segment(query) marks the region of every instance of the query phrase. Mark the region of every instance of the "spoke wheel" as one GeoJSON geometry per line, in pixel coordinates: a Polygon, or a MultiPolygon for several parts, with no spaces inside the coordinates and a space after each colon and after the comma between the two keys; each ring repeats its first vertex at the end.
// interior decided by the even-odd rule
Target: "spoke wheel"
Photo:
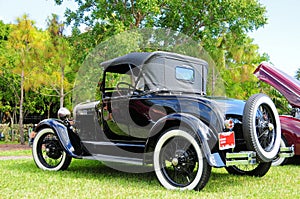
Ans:
{"type": "Polygon", "coordinates": [[[168,189],[192,189],[199,190],[203,188],[206,184],[209,178],[211,172],[211,168],[208,164],[200,148],[200,146],[196,139],[190,134],[188,132],[181,130],[170,130],[161,136],[156,145],[154,155],[154,166],[156,175],[161,184],[168,189]]]}
{"type": "Polygon", "coordinates": [[[56,135],[53,130],[49,128],[45,128],[38,132],[34,140],[33,145],[32,151],[33,157],[35,162],[38,167],[44,170],[62,170],[67,169],[71,161],[71,157],[67,155],[63,148],[62,147],[56,135]]]}
{"type": "Polygon", "coordinates": [[[225,167],[225,168],[229,174],[240,175],[246,175],[250,176],[261,177],[265,175],[269,170],[271,166],[272,163],[270,162],[266,162],[268,163],[262,163],[251,165],[245,165],[233,166],[225,167]]]}
{"type": "Polygon", "coordinates": [[[281,137],[279,117],[276,108],[271,99],[267,96],[263,94],[258,94],[250,97],[245,106],[243,116],[243,133],[246,143],[248,150],[254,150],[257,154],[258,160],[262,162],[269,162],[273,160],[277,155],[279,150],[281,137]]]}

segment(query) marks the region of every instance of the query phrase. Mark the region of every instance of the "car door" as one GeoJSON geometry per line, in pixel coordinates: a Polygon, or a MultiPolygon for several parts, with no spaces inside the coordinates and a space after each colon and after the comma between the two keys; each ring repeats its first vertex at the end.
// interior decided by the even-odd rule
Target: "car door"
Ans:
{"type": "Polygon", "coordinates": [[[130,90],[128,84],[131,85],[131,81],[130,77],[126,74],[119,74],[107,72],[106,77],[105,83],[106,87],[104,92],[103,101],[102,116],[106,126],[104,126],[107,136],[111,139],[119,139],[130,136],[128,123],[129,117],[128,118],[129,112],[129,108],[130,90]]]}

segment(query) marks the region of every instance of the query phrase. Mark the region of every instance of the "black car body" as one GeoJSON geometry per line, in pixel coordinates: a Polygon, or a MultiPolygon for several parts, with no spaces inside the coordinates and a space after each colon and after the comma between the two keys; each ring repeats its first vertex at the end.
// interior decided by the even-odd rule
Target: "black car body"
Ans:
{"type": "Polygon", "coordinates": [[[101,63],[104,71],[100,86],[100,101],[79,103],[74,109],[75,129],[66,118],[44,120],[37,126],[37,133],[33,145],[33,155],[35,162],[39,168],[47,170],[62,170],[68,167],[72,158],[81,158],[94,159],[106,162],[116,162],[152,166],[160,183],[168,189],[202,189],[208,181],[212,167],[225,167],[230,174],[261,176],[265,175],[269,169],[272,161],[279,153],[280,137],[280,124],[278,114],[272,101],[265,94],[258,94],[251,97],[246,101],[222,98],[206,97],[206,83],[209,64],[200,59],[174,53],[157,51],[149,53],[132,53],[101,63]],[[49,159],[55,163],[47,161],[49,159]]]}

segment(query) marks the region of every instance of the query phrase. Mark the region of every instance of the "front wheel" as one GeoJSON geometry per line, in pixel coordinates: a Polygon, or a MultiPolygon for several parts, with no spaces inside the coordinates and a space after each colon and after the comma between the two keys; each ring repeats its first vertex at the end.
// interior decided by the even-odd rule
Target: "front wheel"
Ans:
{"type": "Polygon", "coordinates": [[[54,171],[63,170],[67,169],[70,164],[72,157],[69,156],[64,150],[61,145],[59,140],[54,132],[51,128],[45,128],[39,131],[34,139],[32,149],[32,154],[36,165],[41,169],[54,171]]]}
{"type": "Polygon", "coordinates": [[[165,132],[159,139],[155,147],[153,160],[155,172],[158,180],[165,188],[169,189],[192,190],[200,190],[204,188],[209,179],[211,171],[211,167],[204,156],[199,144],[199,140],[186,131],[177,129],[172,129],[165,132]]]}
{"type": "Polygon", "coordinates": [[[265,175],[269,170],[271,166],[272,163],[270,162],[266,162],[268,163],[260,163],[252,165],[245,165],[233,166],[225,167],[225,168],[229,174],[238,175],[246,175],[250,176],[261,177],[265,175]]]}

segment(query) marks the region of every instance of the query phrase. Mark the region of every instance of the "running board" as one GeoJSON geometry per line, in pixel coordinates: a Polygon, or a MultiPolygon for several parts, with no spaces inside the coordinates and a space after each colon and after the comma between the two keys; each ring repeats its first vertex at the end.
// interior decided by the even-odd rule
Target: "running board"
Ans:
{"type": "Polygon", "coordinates": [[[292,147],[280,147],[279,157],[286,158],[293,157],[294,155],[294,145],[290,146],[292,147]]]}
{"type": "Polygon", "coordinates": [[[241,151],[243,152],[231,153],[226,153],[226,166],[243,165],[256,164],[256,153],[252,151],[241,151]]]}
{"type": "Polygon", "coordinates": [[[114,156],[108,155],[96,154],[92,154],[92,156],[84,156],[83,159],[88,159],[101,161],[106,162],[113,162],[122,163],[138,165],[144,165],[143,159],[134,158],[126,157],[114,156]]]}

